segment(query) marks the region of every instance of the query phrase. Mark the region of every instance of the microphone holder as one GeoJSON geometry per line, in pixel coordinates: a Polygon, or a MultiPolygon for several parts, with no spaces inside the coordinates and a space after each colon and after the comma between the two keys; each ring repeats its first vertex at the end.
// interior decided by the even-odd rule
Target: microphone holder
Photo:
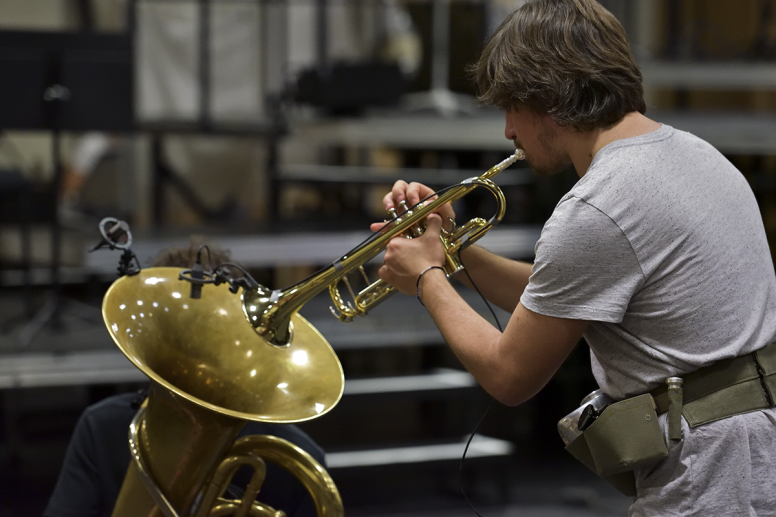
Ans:
{"type": "Polygon", "coordinates": [[[247,289],[258,287],[258,283],[246,271],[242,271],[244,276],[236,278],[232,277],[226,270],[226,267],[233,264],[228,263],[217,265],[212,271],[195,271],[195,268],[182,270],[179,274],[179,279],[192,283],[192,291],[195,286],[202,286],[207,284],[220,285],[225,283],[229,284],[229,291],[236,294],[240,288],[247,289]]]}
{"type": "Polygon", "coordinates": [[[106,217],[101,220],[98,226],[102,238],[100,242],[88,252],[93,252],[106,246],[111,250],[118,249],[123,250],[117,270],[119,276],[130,276],[139,273],[141,267],[136,255],[130,250],[133,240],[128,223],[112,217],[106,217]]]}
{"type": "Polygon", "coordinates": [[[127,249],[122,252],[117,270],[119,276],[131,276],[140,272],[141,268],[136,255],[131,250],[127,249]],[[135,265],[131,264],[134,259],[135,265]]]}

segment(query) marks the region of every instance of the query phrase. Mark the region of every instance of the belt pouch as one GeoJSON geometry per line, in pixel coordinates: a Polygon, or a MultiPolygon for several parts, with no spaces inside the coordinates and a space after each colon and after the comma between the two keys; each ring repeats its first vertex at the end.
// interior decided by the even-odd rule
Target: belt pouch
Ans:
{"type": "Polygon", "coordinates": [[[609,405],[589,428],[583,434],[595,466],[595,470],[599,476],[607,476],[632,470],[653,464],[668,456],[668,450],[658,420],[651,394],[644,394],[609,405]]]}
{"type": "MultiPolygon", "coordinates": [[[[597,474],[596,468],[585,438],[583,433],[566,446],[566,450],[576,459],[582,463],[593,472],[597,474]]],[[[622,472],[622,473],[605,476],[599,476],[626,496],[636,496],[635,476],[633,472],[622,472]]]]}
{"type": "Polygon", "coordinates": [[[776,403],[776,345],[772,344],[754,353],[762,378],[762,382],[766,391],[769,401],[772,406],[776,403]]]}

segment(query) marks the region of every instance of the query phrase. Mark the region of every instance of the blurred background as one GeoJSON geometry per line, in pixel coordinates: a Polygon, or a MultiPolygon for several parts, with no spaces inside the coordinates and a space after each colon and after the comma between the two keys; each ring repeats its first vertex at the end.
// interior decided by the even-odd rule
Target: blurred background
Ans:
{"type": "MultiPolygon", "coordinates": [[[[121,253],[105,249],[89,252],[100,242],[99,221],[108,216],[128,222],[133,235],[133,250],[144,267],[166,247],[187,245],[192,235],[227,250],[263,284],[275,289],[291,285],[338,258],[368,235],[368,223],[386,218],[380,200],[397,178],[443,187],[480,174],[511,154],[512,143],[503,138],[503,114],[476,105],[468,67],[475,62],[488,36],[521,0],[3,0],[0,4],[0,466],[0,516],[40,515],[50,495],[75,423],[85,407],[112,394],[137,390],[146,379],[113,345],[101,317],[102,296],[115,279],[121,253]]],[[[341,491],[348,515],[474,515],[460,494],[460,484],[483,515],[624,515],[629,501],[566,455],[555,424],[596,387],[589,371],[588,349],[582,342],[548,386],[533,400],[515,409],[494,405],[484,419],[460,473],[464,443],[490,402],[447,349],[432,321],[414,299],[397,294],[360,321],[343,325],[328,313],[328,295],[310,301],[301,311],[331,343],[346,371],[345,396],[334,411],[300,426],[327,450],[330,472],[341,491]]],[[[727,156],[747,176],[758,199],[771,243],[776,235],[776,2],[767,0],[610,0],[602,2],[624,25],[644,74],[649,117],[703,137],[727,156]]],[[[508,203],[506,219],[482,240],[484,247],[516,259],[531,260],[541,226],[576,178],[573,172],[541,179],[518,164],[496,177],[508,203]]],[[[459,221],[493,214],[490,196],[474,193],[456,204],[459,221]]],[[[473,306],[492,319],[484,303],[467,293],[473,306]]]]}

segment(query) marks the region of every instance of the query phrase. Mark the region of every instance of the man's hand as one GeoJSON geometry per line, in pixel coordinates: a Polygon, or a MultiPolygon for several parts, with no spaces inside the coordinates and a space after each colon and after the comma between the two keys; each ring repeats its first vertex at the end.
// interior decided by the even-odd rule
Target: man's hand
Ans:
{"type": "Polygon", "coordinates": [[[387,245],[385,255],[385,265],[378,270],[379,277],[405,294],[415,296],[418,278],[422,271],[431,266],[442,266],[445,262],[445,254],[439,237],[442,221],[439,215],[435,213],[428,216],[426,230],[421,236],[410,239],[400,236],[393,238],[387,245]]]}
{"type": "MultiPolygon", "coordinates": [[[[386,211],[393,209],[397,211],[398,215],[402,215],[403,211],[399,204],[404,201],[407,207],[411,208],[422,200],[431,197],[430,201],[436,198],[432,189],[420,183],[414,182],[408,184],[404,180],[399,180],[394,185],[391,191],[383,199],[383,204],[386,211]]],[[[447,230],[451,225],[447,222],[455,219],[455,212],[450,204],[445,204],[435,211],[442,217],[447,230]]],[[[373,223],[370,227],[372,231],[378,231],[383,227],[385,223],[373,223]]]]}

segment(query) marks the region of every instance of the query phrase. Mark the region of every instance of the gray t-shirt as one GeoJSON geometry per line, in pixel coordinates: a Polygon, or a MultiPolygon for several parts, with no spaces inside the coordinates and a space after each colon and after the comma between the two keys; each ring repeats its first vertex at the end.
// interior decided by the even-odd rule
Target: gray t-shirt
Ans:
{"type": "Polygon", "coordinates": [[[536,247],[536,258],[528,286],[520,301],[531,311],[550,316],[592,321],[584,336],[591,349],[593,373],[600,387],[617,400],[650,390],[669,377],[692,371],[721,359],[742,355],[765,346],[776,338],[776,277],[757,202],[744,176],[713,147],[693,135],[665,126],[648,134],[614,142],[599,150],[587,172],[560,202],[544,227],[536,247]]]}
{"type": "MultiPolygon", "coordinates": [[[[648,391],[670,376],[684,374],[721,359],[745,354],[774,341],[776,330],[776,277],[756,200],[743,175],[707,142],[665,125],[650,134],[611,143],[597,153],[587,173],[559,203],[542,232],[530,281],[520,301],[530,310],[550,316],[591,320],[584,337],[590,346],[593,371],[600,386],[616,400],[648,391]]],[[[636,471],[637,497],[629,511],[629,517],[668,516],[776,516],[776,408],[726,418],[692,429],[683,421],[683,440],[668,441],[666,415],[659,418],[669,449],[669,458],[636,471]]]]}

